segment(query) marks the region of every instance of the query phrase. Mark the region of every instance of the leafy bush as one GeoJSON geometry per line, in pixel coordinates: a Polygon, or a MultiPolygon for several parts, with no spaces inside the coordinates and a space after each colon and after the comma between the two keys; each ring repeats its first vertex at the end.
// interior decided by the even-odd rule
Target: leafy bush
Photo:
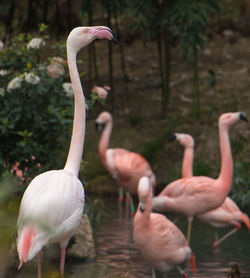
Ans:
{"type": "Polygon", "coordinates": [[[234,178],[232,188],[230,194],[230,195],[235,202],[242,208],[246,207],[250,208],[250,178],[248,174],[249,173],[248,168],[249,170],[249,163],[245,162],[236,162],[234,168],[234,178]]]}
{"type": "MultiPolygon", "coordinates": [[[[18,176],[24,181],[29,177],[32,177],[40,171],[60,168],[64,165],[67,152],[67,144],[70,138],[73,115],[73,93],[71,83],[65,81],[69,80],[68,72],[65,68],[67,63],[64,57],[59,57],[47,56],[56,53],[65,53],[65,48],[64,44],[57,43],[56,46],[47,47],[48,38],[45,33],[46,26],[41,24],[40,29],[39,37],[34,38],[29,34],[25,35],[21,34],[9,41],[0,53],[0,163],[0,177],[6,170],[12,172],[18,176]]],[[[92,93],[91,109],[97,98],[96,94],[92,93]]]]}

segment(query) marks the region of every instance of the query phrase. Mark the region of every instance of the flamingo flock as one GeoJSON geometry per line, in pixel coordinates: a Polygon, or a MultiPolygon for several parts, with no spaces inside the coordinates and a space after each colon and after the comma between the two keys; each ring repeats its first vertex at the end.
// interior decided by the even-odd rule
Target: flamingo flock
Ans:
{"type": "MultiPolygon", "coordinates": [[[[245,114],[241,112],[225,113],[219,117],[218,125],[221,160],[221,167],[219,175],[216,179],[204,176],[193,176],[194,141],[191,135],[176,133],[174,137],[184,146],[184,154],[182,164],[182,178],[168,184],[158,195],[154,196],[156,185],[156,177],[150,165],[144,157],[137,153],[121,148],[109,148],[111,134],[113,126],[113,119],[111,114],[106,111],[99,114],[96,120],[96,128],[103,128],[98,149],[100,158],[104,166],[119,186],[118,203],[123,202],[125,191],[126,197],[125,202],[130,204],[130,211],[134,213],[134,205],[131,194],[139,196],[138,206],[133,219],[133,238],[136,246],[147,263],[152,266],[152,277],[156,278],[156,270],[166,273],[174,268],[178,269],[182,277],[187,278],[187,273],[179,266],[186,262],[187,267],[191,267],[193,274],[197,273],[195,256],[190,245],[192,223],[194,216],[214,227],[236,226],[231,232],[220,239],[216,239],[212,246],[217,246],[226,238],[240,228],[243,222],[250,231],[250,224],[249,219],[228,196],[232,185],[233,169],[233,163],[229,135],[229,129],[240,120],[247,121],[245,114]],[[187,238],[181,230],[162,213],[163,211],[172,212],[187,216],[188,220],[187,238]]],[[[20,261],[19,269],[28,261],[37,256],[38,270],[38,278],[42,278],[42,250],[44,246],[53,243],[59,243],[61,248],[60,269],[61,276],[63,278],[66,253],[66,248],[70,239],[75,233],[79,225],[84,208],[85,196],[83,185],[78,177],[83,152],[86,121],[86,106],[76,61],[78,52],[96,39],[105,39],[118,43],[110,28],[103,26],[94,27],[77,27],[72,30],[67,39],[67,60],[74,96],[74,116],[71,142],[65,167],[60,170],[53,170],[40,174],[33,179],[23,194],[17,224],[18,231],[17,244],[17,249],[20,261]]]]}

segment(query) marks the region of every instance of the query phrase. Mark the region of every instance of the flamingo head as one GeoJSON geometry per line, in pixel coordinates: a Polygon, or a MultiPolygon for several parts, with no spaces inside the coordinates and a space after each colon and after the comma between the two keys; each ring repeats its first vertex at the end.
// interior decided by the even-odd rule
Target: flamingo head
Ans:
{"type": "Polygon", "coordinates": [[[67,49],[76,53],[81,49],[89,44],[96,39],[107,39],[113,41],[114,43],[118,43],[118,41],[112,32],[110,28],[103,26],[96,26],[92,27],[77,27],[72,30],[69,35],[67,39],[67,49]]]}
{"type": "Polygon", "coordinates": [[[112,122],[112,117],[110,113],[106,111],[105,111],[101,113],[100,113],[95,122],[95,125],[97,130],[101,130],[105,127],[107,123],[112,122]]]}
{"type": "Polygon", "coordinates": [[[140,204],[140,211],[143,213],[145,209],[145,205],[147,198],[148,195],[150,190],[150,182],[148,177],[144,176],[145,177],[140,178],[138,186],[138,193],[140,204]]]}
{"type": "Polygon", "coordinates": [[[187,147],[193,148],[195,144],[194,141],[193,137],[191,135],[182,133],[175,133],[173,137],[174,139],[179,141],[182,146],[187,147]]]}
{"type": "Polygon", "coordinates": [[[220,116],[219,121],[219,125],[228,128],[233,125],[239,120],[242,120],[248,122],[248,121],[245,114],[242,112],[228,112],[230,113],[225,113],[220,116]]]}

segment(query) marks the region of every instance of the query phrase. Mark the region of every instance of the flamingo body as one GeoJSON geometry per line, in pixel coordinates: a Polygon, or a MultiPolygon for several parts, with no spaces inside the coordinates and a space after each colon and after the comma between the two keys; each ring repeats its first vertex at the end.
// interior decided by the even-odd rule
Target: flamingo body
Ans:
{"type": "Polygon", "coordinates": [[[71,173],[64,170],[52,170],[39,175],[35,178],[32,181],[25,192],[20,206],[20,210],[18,220],[18,236],[17,243],[20,259],[22,259],[25,247],[22,238],[23,229],[30,225],[34,231],[34,235],[26,261],[31,260],[47,243],[60,242],[61,247],[65,247],[72,236],[78,228],[84,207],[84,190],[80,180],[71,173]],[[44,205],[46,205],[46,209],[44,209],[44,205]]]}
{"type": "MultiPolygon", "coordinates": [[[[184,262],[192,257],[192,251],[187,242],[183,234],[174,224],[161,214],[151,212],[152,204],[152,192],[148,178],[142,177],[139,182],[138,190],[139,200],[140,200],[137,211],[134,218],[134,223],[133,234],[135,243],[145,260],[161,272],[168,272],[179,264],[184,262]]],[[[196,272],[194,261],[193,263],[193,268],[196,272]]]]}
{"type": "Polygon", "coordinates": [[[249,230],[250,230],[250,226],[249,219],[247,215],[248,214],[243,213],[236,204],[230,197],[227,197],[222,205],[218,208],[196,216],[198,217],[198,218],[214,227],[220,228],[223,227],[231,226],[235,226],[239,229],[243,221],[249,230]]]}
{"type": "Polygon", "coordinates": [[[153,173],[149,164],[144,157],[137,153],[128,151],[124,149],[120,148],[113,149],[108,149],[106,153],[107,163],[107,167],[112,176],[117,182],[121,186],[122,186],[125,191],[133,194],[137,194],[137,185],[141,176],[145,176],[149,177],[152,184],[155,184],[155,177],[153,173]]]}
{"type": "Polygon", "coordinates": [[[202,176],[198,176],[196,177],[182,178],[175,181],[166,186],[164,190],[156,197],[153,200],[153,210],[163,210],[176,212],[191,217],[197,214],[203,213],[214,208],[218,207],[224,200],[226,196],[220,185],[220,181],[208,177],[202,176]]]}
{"type": "Polygon", "coordinates": [[[103,163],[105,167],[116,181],[119,186],[129,193],[136,194],[139,180],[143,176],[147,176],[150,180],[150,182],[154,188],[156,184],[155,176],[149,164],[145,158],[138,153],[132,152],[122,148],[109,148],[109,143],[110,137],[112,130],[112,126],[113,122],[112,115],[108,112],[103,112],[97,117],[96,122],[97,126],[104,125],[105,127],[102,134],[99,144],[99,154],[103,163]]]}

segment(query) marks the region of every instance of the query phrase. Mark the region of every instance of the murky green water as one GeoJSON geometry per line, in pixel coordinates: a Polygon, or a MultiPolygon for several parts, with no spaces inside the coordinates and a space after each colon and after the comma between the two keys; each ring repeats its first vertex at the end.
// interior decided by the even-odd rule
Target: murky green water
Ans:
{"type": "MultiPolygon", "coordinates": [[[[133,243],[132,233],[133,221],[126,215],[122,215],[119,212],[116,199],[110,197],[105,203],[112,213],[113,217],[93,226],[96,240],[96,247],[97,257],[94,262],[87,262],[83,263],[70,260],[66,257],[65,278],[99,278],[103,277],[116,278],[120,277],[135,278],[144,278],[151,277],[151,267],[145,263],[133,243]]],[[[196,256],[198,272],[196,278],[217,278],[226,277],[230,270],[230,264],[237,263],[242,274],[243,278],[250,278],[250,235],[244,227],[239,231],[224,242],[216,250],[212,246],[214,236],[213,229],[209,226],[195,219],[192,232],[191,246],[196,256]]],[[[60,251],[58,246],[55,245],[44,251],[44,260],[43,265],[44,277],[58,277],[57,272],[59,268],[59,261],[60,251]]],[[[23,278],[37,277],[36,261],[33,262],[28,262],[19,272],[13,268],[6,278],[10,277],[23,278]]],[[[177,224],[186,234],[186,219],[182,218],[177,224]]],[[[172,270],[167,277],[181,277],[177,270],[172,270]]],[[[219,235],[226,233],[229,229],[218,229],[219,235]]],[[[174,219],[175,215],[170,215],[169,218],[174,219]]],[[[159,274],[158,277],[164,277],[159,274]]],[[[193,277],[191,273],[189,277],[193,277]]]]}

